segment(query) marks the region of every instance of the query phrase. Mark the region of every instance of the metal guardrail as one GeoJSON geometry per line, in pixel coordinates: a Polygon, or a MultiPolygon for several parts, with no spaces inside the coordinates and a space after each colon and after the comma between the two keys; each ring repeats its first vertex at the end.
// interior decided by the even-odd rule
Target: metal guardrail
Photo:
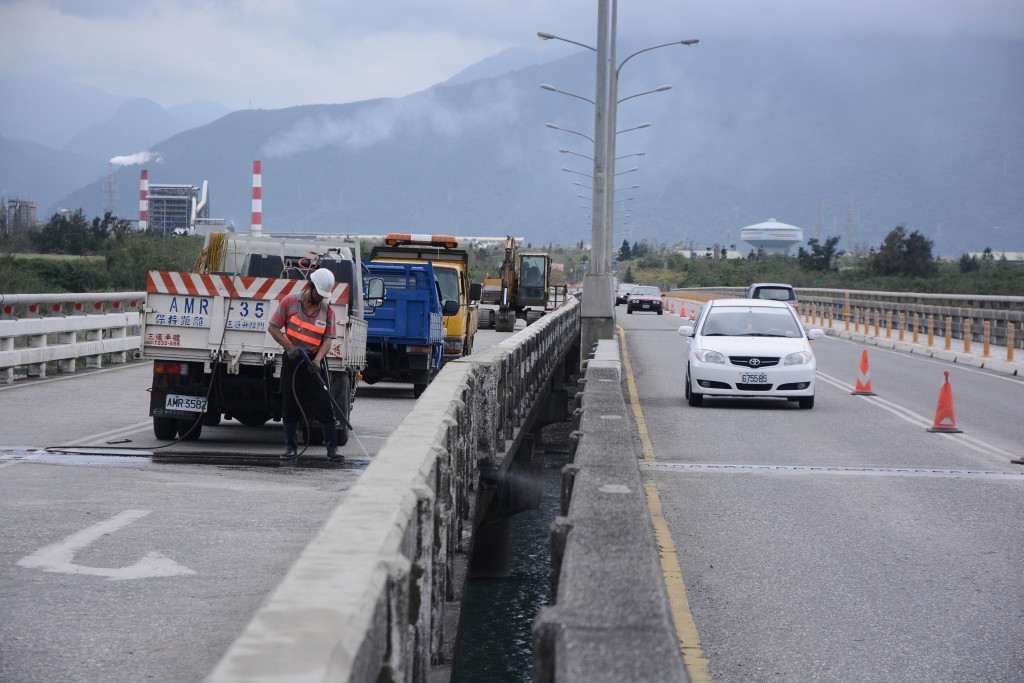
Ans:
{"type": "Polygon", "coordinates": [[[293,565],[291,569],[210,674],[207,681],[335,680],[340,681],[427,681],[432,667],[448,667],[455,638],[453,614],[459,609],[477,509],[481,468],[500,468],[511,458],[568,353],[580,342],[580,301],[573,300],[492,348],[446,364],[293,565]]]}
{"type": "MultiPolygon", "coordinates": [[[[927,334],[928,321],[931,316],[933,330],[944,335],[946,319],[950,319],[951,336],[956,339],[982,343],[986,326],[989,330],[991,343],[1006,346],[1010,340],[1015,348],[1024,348],[1024,296],[970,295],[963,294],[896,292],[818,288],[795,288],[801,307],[813,306],[826,318],[844,325],[889,319],[898,325],[902,319],[905,330],[909,333],[927,334]],[[917,327],[913,327],[916,313],[917,327]]],[[[724,297],[741,297],[747,288],[736,287],[673,289],[670,294],[681,295],[694,292],[724,297]]]]}
{"type": "Polygon", "coordinates": [[[139,351],[141,339],[138,332],[139,314],[146,292],[113,293],[21,294],[0,296],[0,383],[13,384],[18,368],[24,368],[27,377],[45,376],[46,363],[55,362],[59,372],[74,372],[80,359],[84,359],[86,368],[101,368],[105,356],[114,364],[126,362],[128,353],[139,351]]]}

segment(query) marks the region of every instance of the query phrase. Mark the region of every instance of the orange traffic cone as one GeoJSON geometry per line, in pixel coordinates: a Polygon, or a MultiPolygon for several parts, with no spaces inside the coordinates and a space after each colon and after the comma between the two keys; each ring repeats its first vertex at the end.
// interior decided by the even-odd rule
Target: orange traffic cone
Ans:
{"type": "Polygon", "coordinates": [[[696,309],[691,309],[690,317],[690,321],[695,321],[696,317],[696,309]]]}
{"type": "Polygon", "coordinates": [[[869,366],[867,349],[863,349],[860,364],[859,374],[856,381],[855,391],[851,392],[854,395],[875,395],[871,388],[871,383],[869,366]]]}
{"type": "Polygon", "coordinates": [[[949,433],[960,433],[963,431],[958,429],[955,422],[952,394],[951,386],[948,379],[949,372],[945,371],[945,381],[940,391],[935,419],[932,427],[926,430],[930,432],[949,433]]]}

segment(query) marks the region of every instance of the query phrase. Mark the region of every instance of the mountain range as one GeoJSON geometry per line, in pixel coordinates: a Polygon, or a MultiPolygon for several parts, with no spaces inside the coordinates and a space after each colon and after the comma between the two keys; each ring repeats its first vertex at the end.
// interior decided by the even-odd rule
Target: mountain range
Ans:
{"type": "MultiPolygon", "coordinates": [[[[867,36],[830,40],[704,40],[694,48],[670,47],[632,58],[620,73],[617,148],[617,206],[633,210],[616,218],[615,242],[641,240],[703,248],[712,243],[737,244],[742,227],[773,218],[803,228],[805,238],[839,236],[841,249],[861,250],[878,244],[899,223],[934,240],[937,255],[984,250],[1024,250],[1024,40],[867,36]],[[668,83],[672,90],[632,98],[668,83]]],[[[120,100],[106,115],[75,131],[70,123],[56,124],[49,149],[0,116],[0,186],[9,195],[28,194],[39,202],[41,219],[59,207],[83,208],[88,215],[99,215],[105,202],[106,162],[113,156],[149,150],[161,161],[148,163],[150,183],[210,184],[211,213],[248,229],[252,160],[263,160],[263,230],[381,234],[389,231],[524,237],[533,244],[590,242],[589,201],[594,110],[583,98],[593,99],[595,80],[592,52],[544,62],[512,53],[497,56],[427,90],[401,98],[221,113],[211,104],[194,121],[144,100],[120,100]],[[578,97],[541,90],[541,82],[578,97]],[[547,122],[578,133],[550,129],[547,122]]],[[[136,216],[140,165],[117,168],[121,216],[136,216]]],[[[644,47],[619,45],[620,57],[644,47]]]]}

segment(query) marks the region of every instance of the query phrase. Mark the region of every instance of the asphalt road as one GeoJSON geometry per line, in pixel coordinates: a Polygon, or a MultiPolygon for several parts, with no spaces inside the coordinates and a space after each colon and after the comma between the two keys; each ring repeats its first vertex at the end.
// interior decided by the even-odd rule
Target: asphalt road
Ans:
{"type": "MultiPolygon", "coordinates": [[[[0,387],[0,681],[198,681],[204,678],[385,441],[414,404],[411,386],[383,383],[359,387],[351,418],[355,434],[340,451],[348,458],[344,467],[329,466],[322,446],[312,446],[293,468],[153,462],[148,453],[245,453],[275,457],[284,447],[279,422],[252,429],[233,421],[203,428],[202,439],[153,450],[168,443],[155,440],[147,407],[152,363],[134,364],[0,387]]],[[[477,352],[509,336],[482,329],[475,345],[477,352]]]]}
{"type": "Polygon", "coordinates": [[[619,315],[656,461],[641,465],[646,479],[656,485],[679,556],[693,618],[715,681],[1024,681],[1024,589],[1020,588],[1024,558],[1024,467],[1008,462],[1024,453],[1024,381],[991,373],[870,347],[869,358],[874,397],[852,396],[863,346],[831,338],[814,342],[819,366],[815,408],[801,411],[794,403],[768,399],[705,399],[704,408],[688,407],[683,396],[686,340],[674,332],[680,321],[676,316],[619,315]],[[959,435],[930,433],[945,372],[949,370],[959,435]]]}

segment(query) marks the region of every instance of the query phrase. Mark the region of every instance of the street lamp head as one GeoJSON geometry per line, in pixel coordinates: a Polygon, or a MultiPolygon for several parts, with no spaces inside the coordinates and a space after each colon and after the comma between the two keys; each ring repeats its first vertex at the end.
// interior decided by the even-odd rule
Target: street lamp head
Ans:
{"type": "Polygon", "coordinates": [[[557,37],[552,34],[544,32],[537,32],[538,37],[542,39],[543,40],[549,40],[554,39],[557,37]]]}
{"type": "Polygon", "coordinates": [[[699,39],[686,39],[688,40],[683,40],[679,42],[680,45],[689,46],[697,45],[699,43],[699,39]]]}
{"type": "Polygon", "coordinates": [[[663,92],[672,89],[672,85],[664,85],[655,89],[653,92],[663,92]]]}

